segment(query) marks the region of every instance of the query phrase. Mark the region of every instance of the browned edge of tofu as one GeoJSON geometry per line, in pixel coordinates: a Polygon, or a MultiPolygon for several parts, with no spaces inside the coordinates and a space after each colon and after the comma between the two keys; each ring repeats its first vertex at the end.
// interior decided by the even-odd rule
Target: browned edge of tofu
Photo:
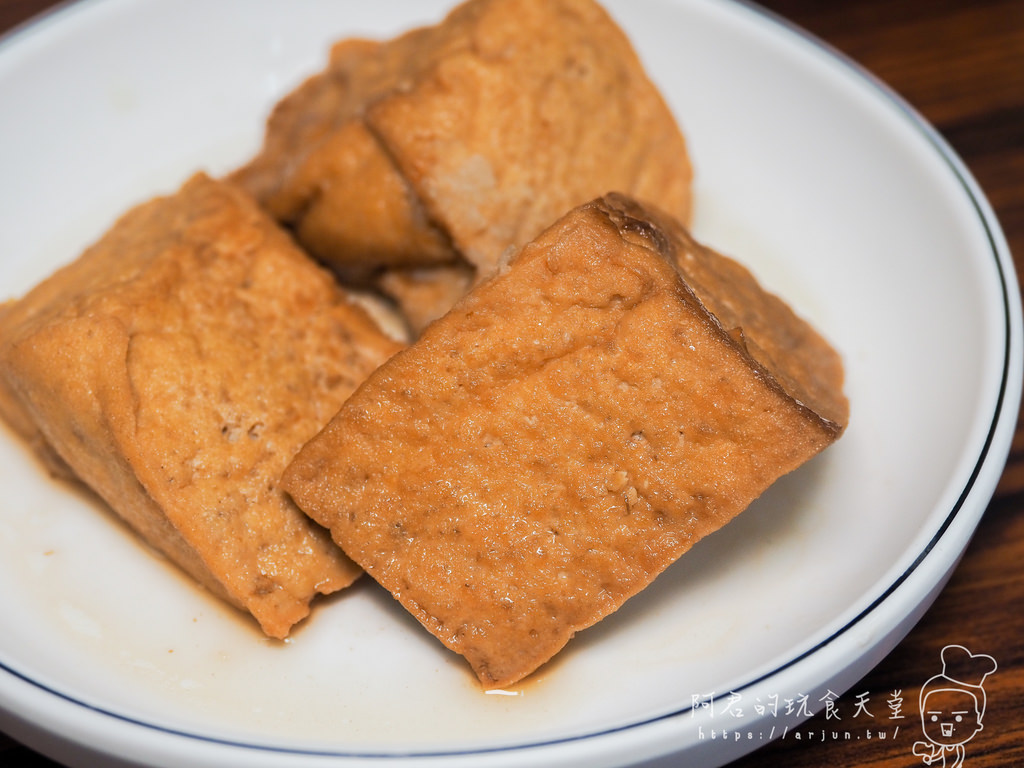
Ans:
{"type": "Polygon", "coordinates": [[[706,309],[709,317],[752,362],[762,370],[766,381],[827,424],[838,438],[849,422],[849,401],[844,390],[845,373],[842,358],[825,337],[778,296],[763,289],[754,275],[741,263],[698,242],[679,221],[656,206],[613,191],[597,201],[625,238],[639,237],[676,267],[682,279],[706,309]]]}

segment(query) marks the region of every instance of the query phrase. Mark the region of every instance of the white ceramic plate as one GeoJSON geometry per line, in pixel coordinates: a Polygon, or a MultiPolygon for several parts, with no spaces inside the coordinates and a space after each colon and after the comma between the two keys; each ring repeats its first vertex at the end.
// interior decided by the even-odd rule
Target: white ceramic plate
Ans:
{"type": "MultiPolygon", "coordinates": [[[[841,442],[771,490],[733,524],[707,539],[615,615],[577,637],[557,659],[510,695],[482,694],[460,658],[443,649],[368,580],[318,605],[311,620],[285,644],[264,640],[250,622],[223,607],[145,549],[99,505],[48,480],[26,449],[6,431],[0,433],[0,726],[61,761],[84,766],[102,759],[171,766],[619,765],[672,756],[672,765],[715,765],[755,748],[803,715],[755,711],[754,703],[805,694],[815,710],[823,693],[844,691],[884,656],[927,607],[955,564],[991,495],[1009,447],[1021,385],[1021,319],[1013,267],[999,227],[975,183],[942,141],[891,94],[818,43],[746,5],[698,0],[614,0],[607,5],[624,26],[684,126],[697,170],[697,235],[740,259],[822,329],[845,355],[853,420],[841,442]],[[710,740],[715,708],[731,692],[746,702],[742,742],[710,740]]],[[[94,239],[130,204],[174,189],[195,170],[227,171],[255,151],[270,104],[324,62],[329,41],[350,34],[385,36],[441,18],[448,0],[367,2],[249,0],[92,0],[67,7],[0,43],[0,283],[4,297],[19,295],[94,239]]]]}

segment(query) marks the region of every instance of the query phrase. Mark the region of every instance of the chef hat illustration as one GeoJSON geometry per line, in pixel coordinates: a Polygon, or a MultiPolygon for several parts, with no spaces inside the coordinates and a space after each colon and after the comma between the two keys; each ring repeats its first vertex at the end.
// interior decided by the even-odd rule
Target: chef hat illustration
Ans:
{"type": "Polygon", "coordinates": [[[942,672],[929,679],[922,687],[920,693],[920,708],[923,713],[925,700],[929,692],[936,690],[952,688],[962,690],[973,695],[977,705],[978,721],[980,722],[984,714],[986,702],[986,697],[983,685],[986,678],[996,670],[997,664],[994,658],[985,654],[973,654],[965,647],[953,644],[945,646],[941,652],[942,672]]]}

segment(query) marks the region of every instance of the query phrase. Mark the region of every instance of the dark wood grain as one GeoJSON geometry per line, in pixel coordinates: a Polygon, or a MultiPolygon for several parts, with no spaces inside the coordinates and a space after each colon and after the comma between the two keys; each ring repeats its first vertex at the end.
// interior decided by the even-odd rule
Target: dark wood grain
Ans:
{"type": "MultiPolygon", "coordinates": [[[[967,746],[965,767],[990,768],[1024,765],[1024,428],[1018,423],[1011,454],[996,494],[962,562],[938,600],[904,641],[875,669],[837,701],[838,720],[817,716],[800,729],[815,738],[798,740],[791,734],[734,763],[734,768],[837,765],[882,768],[924,765],[912,752],[913,742],[922,737],[916,696],[921,685],[938,671],[940,648],[953,642],[996,658],[999,670],[986,681],[988,700],[984,728],[967,746]],[[890,720],[886,702],[894,691],[901,691],[903,720],[890,720]],[[864,694],[870,714],[854,718],[859,694],[864,694]],[[865,738],[870,729],[888,731],[886,740],[865,738]]],[[[762,5],[812,32],[883,80],[937,127],[964,160],[995,208],[1014,254],[1018,274],[1024,273],[1024,1],[1010,0],[767,0],[762,5]]],[[[55,4],[45,0],[0,0],[0,33],[55,4]]],[[[0,765],[16,768],[54,765],[0,733],[0,765]]]]}
{"type": "Polygon", "coordinates": [[[52,0],[0,0],[0,33],[4,33],[42,13],[59,5],[59,3],[52,0]]]}

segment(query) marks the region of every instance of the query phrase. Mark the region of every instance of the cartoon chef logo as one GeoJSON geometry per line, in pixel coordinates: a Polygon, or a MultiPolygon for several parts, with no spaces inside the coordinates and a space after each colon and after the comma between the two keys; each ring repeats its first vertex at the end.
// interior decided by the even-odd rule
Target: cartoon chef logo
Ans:
{"type": "Polygon", "coordinates": [[[966,753],[965,745],[982,729],[986,702],[984,681],[998,666],[992,657],[984,654],[973,654],[965,647],[958,645],[946,645],[941,652],[942,671],[928,680],[921,688],[919,700],[923,732],[928,741],[916,741],[913,747],[913,754],[921,758],[925,765],[938,765],[947,768],[959,768],[963,766],[966,753]]]}

